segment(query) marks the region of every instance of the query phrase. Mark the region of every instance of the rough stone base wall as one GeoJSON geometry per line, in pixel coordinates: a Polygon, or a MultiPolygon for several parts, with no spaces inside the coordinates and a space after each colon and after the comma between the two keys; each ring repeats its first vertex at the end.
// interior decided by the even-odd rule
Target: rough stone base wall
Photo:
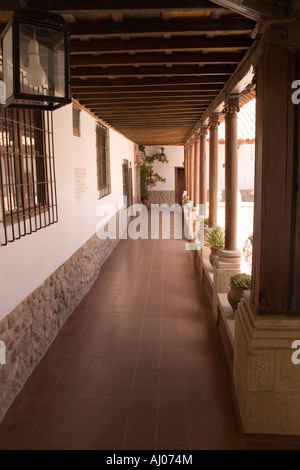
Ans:
{"type": "MultiPolygon", "coordinates": [[[[20,390],[55,338],[59,330],[84,296],[89,290],[99,273],[101,266],[117,244],[119,240],[100,240],[96,233],[39,287],[35,290],[5,318],[0,323],[0,339],[5,342],[6,350],[6,364],[0,364],[0,422],[15,397],[20,390]]],[[[118,215],[116,215],[116,222],[118,227],[118,215]]]]}
{"type": "Polygon", "coordinates": [[[175,204],[175,193],[174,189],[169,191],[150,191],[149,194],[149,204],[160,204],[158,205],[165,204],[171,205],[175,204]]]}

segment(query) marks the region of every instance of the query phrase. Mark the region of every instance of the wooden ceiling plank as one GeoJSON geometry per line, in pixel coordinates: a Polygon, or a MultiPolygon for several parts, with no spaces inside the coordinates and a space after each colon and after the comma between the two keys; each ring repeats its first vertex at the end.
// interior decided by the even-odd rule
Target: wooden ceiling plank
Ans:
{"type": "Polygon", "coordinates": [[[161,53],[140,53],[135,55],[123,54],[104,54],[96,56],[90,54],[84,55],[80,54],[71,56],[71,63],[72,67],[101,66],[119,66],[136,64],[141,65],[174,64],[232,64],[239,63],[242,59],[245,53],[226,52],[210,53],[206,54],[196,53],[179,53],[181,52],[168,55],[161,53]]]}
{"type": "Polygon", "coordinates": [[[119,36],[128,33],[131,37],[135,35],[164,34],[168,34],[185,33],[185,35],[192,33],[205,34],[213,32],[214,34],[243,33],[251,33],[255,27],[255,23],[251,20],[242,18],[227,19],[220,19],[211,21],[195,19],[189,19],[171,20],[167,21],[155,18],[143,18],[143,21],[139,18],[130,18],[121,23],[115,23],[112,21],[85,21],[81,23],[71,24],[71,38],[83,36],[96,37],[107,37],[119,36]]]}
{"type": "Polygon", "coordinates": [[[116,96],[117,97],[121,95],[126,96],[130,96],[134,95],[145,96],[160,95],[166,93],[171,93],[173,94],[181,92],[194,93],[201,93],[201,95],[210,95],[211,93],[216,94],[222,89],[222,84],[173,84],[169,83],[167,84],[162,83],[161,85],[152,86],[150,85],[134,86],[130,87],[118,86],[113,87],[109,86],[101,86],[87,87],[82,84],[79,86],[73,85],[72,90],[73,95],[78,95],[87,94],[91,96],[104,95],[116,96]]]}
{"type": "Polygon", "coordinates": [[[105,112],[116,111],[120,112],[121,110],[132,112],[130,111],[138,110],[142,111],[146,110],[153,111],[161,109],[164,110],[180,109],[183,113],[186,110],[197,110],[201,108],[206,107],[206,104],[200,103],[190,103],[182,102],[176,103],[176,102],[172,104],[167,103],[160,105],[158,103],[148,104],[133,104],[131,107],[130,104],[121,104],[117,105],[93,103],[89,105],[85,104],[84,106],[88,107],[97,108],[101,108],[105,110],[105,112]]]}
{"type": "MultiPolygon", "coordinates": [[[[48,0],[48,10],[61,14],[66,14],[89,15],[103,13],[120,13],[139,12],[186,11],[207,11],[219,8],[207,0],[187,0],[183,3],[182,0],[153,0],[150,2],[142,2],[138,0],[132,0],[126,1],[126,5],[118,0],[103,0],[100,2],[97,0],[69,0],[68,2],[59,0],[48,0]]],[[[0,0],[0,14],[11,14],[20,7],[20,0],[0,0]]]]}
{"type": "Polygon", "coordinates": [[[83,103],[91,103],[116,104],[135,103],[133,104],[148,103],[158,103],[191,102],[210,102],[215,95],[211,95],[210,97],[202,97],[201,95],[185,94],[180,95],[154,96],[149,97],[127,96],[129,97],[123,96],[118,98],[98,97],[93,97],[89,95],[74,95],[73,98],[78,99],[83,103]]]}
{"type": "Polygon", "coordinates": [[[150,76],[184,75],[186,76],[191,75],[195,76],[212,75],[229,75],[234,72],[235,66],[230,64],[217,65],[214,64],[210,65],[204,65],[200,67],[196,65],[189,65],[183,66],[177,65],[167,69],[165,66],[142,66],[138,68],[128,66],[110,67],[105,68],[95,67],[79,67],[72,70],[72,77],[108,77],[106,76],[122,77],[133,76],[131,77],[141,76],[145,77],[150,76]]]}
{"type": "Polygon", "coordinates": [[[153,110],[151,111],[146,109],[144,110],[125,110],[127,109],[119,110],[107,110],[101,107],[91,107],[91,112],[102,112],[103,117],[108,116],[132,117],[142,115],[146,115],[155,119],[157,116],[168,115],[175,115],[184,116],[192,114],[199,116],[207,107],[196,109],[189,109],[179,108],[167,110],[153,110]]]}
{"type": "MultiPolygon", "coordinates": [[[[167,77],[148,77],[140,79],[135,79],[134,77],[122,78],[117,78],[114,80],[110,80],[107,78],[93,78],[86,80],[82,80],[76,77],[72,79],[72,87],[80,87],[84,88],[89,87],[93,87],[97,88],[102,86],[107,87],[132,87],[149,85],[153,87],[164,85],[168,87],[171,85],[179,85],[188,84],[192,85],[195,84],[202,85],[206,84],[207,86],[223,85],[227,82],[226,75],[218,76],[216,75],[208,76],[199,76],[195,77],[191,76],[167,77]]],[[[215,88],[206,88],[207,90],[215,88]]]]}
{"type": "Polygon", "coordinates": [[[113,53],[134,51],[139,52],[163,51],[167,50],[178,51],[197,51],[219,49],[223,49],[240,50],[247,49],[253,44],[253,40],[248,36],[230,35],[229,36],[217,37],[209,39],[200,36],[198,37],[177,37],[166,40],[159,38],[147,38],[131,39],[128,41],[123,41],[119,39],[105,40],[91,40],[88,44],[78,40],[72,39],[71,44],[71,54],[84,54],[93,52],[104,53],[115,52],[113,53]]]}

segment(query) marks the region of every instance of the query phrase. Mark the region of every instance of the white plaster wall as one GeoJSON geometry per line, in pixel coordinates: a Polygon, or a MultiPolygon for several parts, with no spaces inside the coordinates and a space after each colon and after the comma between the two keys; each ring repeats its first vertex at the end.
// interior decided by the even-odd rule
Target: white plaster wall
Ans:
{"type": "MultiPolygon", "coordinates": [[[[161,176],[166,178],[166,183],[157,182],[156,186],[152,187],[152,190],[157,191],[175,190],[175,167],[184,167],[184,146],[164,146],[164,152],[168,158],[169,163],[163,163],[156,161],[154,164],[154,172],[159,174],[161,176]]],[[[161,153],[161,146],[146,146],[146,155],[152,155],[156,153],[161,153]]]]}
{"type": "MultiPolygon", "coordinates": [[[[184,158],[184,146],[165,146],[165,153],[169,160],[168,164],[165,163],[155,162],[154,167],[154,171],[167,179],[166,183],[158,183],[152,190],[175,190],[175,173],[174,168],[178,166],[183,166],[184,158]]],[[[239,147],[238,154],[238,190],[250,190],[254,188],[254,170],[255,144],[243,144],[239,147]]],[[[225,163],[225,144],[219,144],[219,156],[218,179],[218,185],[221,189],[225,189],[225,169],[223,166],[225,163]]],[[[147,146],[146,151],[147,155],[150,155],[161,152],[161,147],[157,146],[147,146]]],[[[209,181],[209,142],[207,145],[207,181],[209,181]]]]}
{"type": "MultiPolygon", "coordinates": [[[[238,154],[238,190],[250,190],[254,188],[254,176],[255,148],[255,144],[243,144],[239,147],[238,154]]],[[[219,161],[218,182],[218,186],[223,189],[225,188],[225,169],[223,166],[225,163],[225,144],[219,144],[219,161]]],[[[207,151],[209,153],[209,146],[207,151]]]]}
{"type": "Polygon", "coordinates": [[[81,111],[81,137],[73,137],[72,120],[72,105],[68,105],[54,112],[54,142],[58,212],[59,222],[5,246],[0,246],[0,321],[60,266],[96,232],[96,227],[100,219],[96,217],[97,206],[105,204],[113,204],[117,211],[119,207],[119,198],[123,196],[122,175],[122,159],[128,159],[134,165],[134,144],[126,138],[110,129],[110,151],[112,194],[98,201],[97,187],[96,164],[95,129],[96,122],[90,114],[81,111]],[[75,194],[75,168],[80,169],[86,169],[87,173],[86,185],[87,189],[79,201],[75,194]]]}

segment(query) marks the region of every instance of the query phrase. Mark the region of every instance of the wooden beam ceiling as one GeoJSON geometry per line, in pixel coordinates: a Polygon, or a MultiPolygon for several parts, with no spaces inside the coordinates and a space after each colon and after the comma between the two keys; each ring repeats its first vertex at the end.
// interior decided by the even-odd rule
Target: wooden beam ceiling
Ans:
{"type": "MultiPolygon", "coordinates": [[[[237,12],[236,4],[231,11],[226,4],[205,0],[155,0],[147,3],[140,0],[131,0],[124,2],[117,0],[48,0],[49,11],[62,14],[71,27],[71,82],[73,98],[95,116],[118,130],[137,143],[158,144],[183,144],[187,136],[222,91],[253,44],[252,36],[257,30],[257,22],[267,9],[260,7],[255,17],[248,12],[254,9],[255,0],[238,1],[241,11],[237,12]]],[[[0,0],[0,28],[6,24],[11,13],[19,7],[19,0],[0,0]]]]}

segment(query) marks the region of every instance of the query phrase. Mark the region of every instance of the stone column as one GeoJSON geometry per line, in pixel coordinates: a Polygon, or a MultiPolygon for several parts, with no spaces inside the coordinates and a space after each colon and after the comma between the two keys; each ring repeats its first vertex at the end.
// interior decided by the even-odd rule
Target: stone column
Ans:
{"type": "Polygon", "coordinates": [[[201,203],[200,202],[200,133],[196,133],[194,141],[194,153],[195,151],[194,160],[195,167],[194,174],[194,205],[196,206],[201,203]]]}
{"type": "Polygon", "coordinates": [[[190,152],[189,165],[189,194],[190,200],[194,201],[194,139],[192,138],[189,143],[190,152]]]}
{"type": "Polygon", "coordinates": [[[245,434],[288,436],[300,436],[300,353],[298,343],[300,339],[300,179],[300,104],[292,101],[293,92],[292,83],[300,78],[299,56],[300,48],[299,31],[291,25],[270,26],[262,54],[256,64],[257,107],[256,112],[255,212],[254,219],[253,264],[251,296],[244,298],[239,305],[235,318],[235,333],[233,377],[235,393],[243,430],[245,434]]]}
{"type": "Polygon", "coordinates": [[[141,202],[141,198],[140,179],[140,154],[138,145],[135,145],[134,150],[134,158],[135,178],[135,190],[134,203],[136,204],[140,204],[141,202]]]}
{"type": "Polygon", "coordinates": [[[185,188],[188,195],[188,145],[189,144],[185,143],[184,148],[184,159],[185,177],[185,188]]]}
{"type": "Polygon", "coordinates": [[[237,242],[237,220],[238,198],[238,143],[237,120],[239,109],[239,101],[238,97],[232,97],[225,106],[224,113],[225,111],[225,199],[226,203],[225,210],[225,250],[236,250],[237,242]]]}
{"type": "Polygon", "coordinates": [[[207,137],[207,132],[208,128],[203,126],[200,130],[200,202],[203,206],[204,211],[204,215],[206,215],[207,190],[207,157],[206,153],[207,137]]]}
{"type": "Polygon", "coordinates": [[[209,123],[210,134],[209,159],[209,227],[213,227],[217,226],[218,204],[218,146],[219,144],[218,137],[219,115],[217,114],[211,116],[209,123]]]}
{"type": "Polygon", "coordinates": [[[228,102],[225,107],[225,195],[226,204],[225,209],[225,249],[220,251],[219,259],[214,262],[214,282],[213,305],[213,311],[217,322],[218,320],[218,293],[228,293],[230,287],[230,277],[240,272],[241,258],[241,251],[237,249],[237,212],[238,196],[237,192],[238,188],[238,149],[237,126],[237,117],[239,110],[239,103],[238,98],[234,96],[228,102]]]}

